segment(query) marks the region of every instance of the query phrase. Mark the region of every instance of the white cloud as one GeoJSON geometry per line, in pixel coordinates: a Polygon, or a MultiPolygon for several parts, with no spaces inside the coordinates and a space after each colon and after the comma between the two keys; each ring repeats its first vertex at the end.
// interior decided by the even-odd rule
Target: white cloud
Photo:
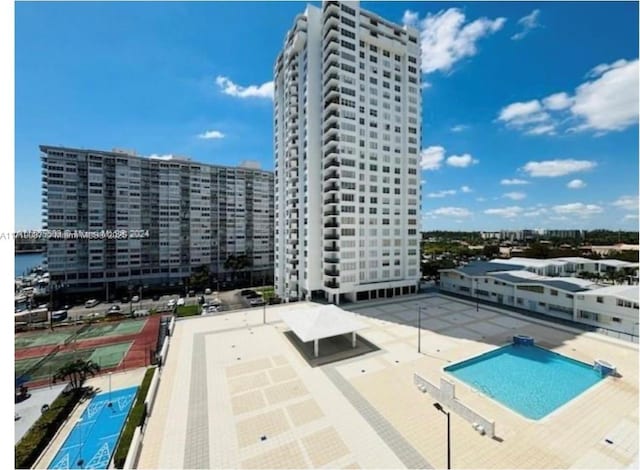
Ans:
{"type": "Polygon", "coordinates": [[[415,26],[418,20],[418,14],[417,12],[413,12],[409,10],[406,10],[403,15],[402,22],[404,25],[415,26]]]}
{"type": "Polygon", "coordinates": [[[240,86],[232,82],[229,78],[222,76],[218,76],[216,79],[216,83],[224,94],[240,98],[266,98],[273,99],[274,91],[274,82],[272,81],[263,83],[262,85],[251,85],[246,87],[240,86]]]}
{"type": "Polygon", "coordinates": [[[558,177],[577,172],[586,171],[594,168],[597,164],[592,161],[568,159],[555,159],[557,160],[541,161],[536,161],[528,162],[522,169],[531,177],[558,177]]]}
{"type": "Polygon", "coordinates": [[[526,134],[531,135],[541,135],[545,134],[554,135],[555,133],[555,126],[551,124],[544,124],[533,127],[526,131],[526,134]]]}
{"type": "Polygon", "coordinates": [[[639,206],[639,200],[638,196],[620,196],[616,201],[612,203],[613,206],[618,207],[625,210],[637,211],[639,206]]]}
{"type": "Polygon", "coordinates": [[[486,198],[482,197],[478,197],[477,196],[476,201],[481,202],[485,202],[486,200],[486,198]]]}
{"type": "Polygon", "coordinates": [[[563,92],[559,92],[548,96],[542,100],[545,108],[549,110],[562,110],[568,108],[573,104],[573,100],[567,93],[563,92]]]}
{"type": "Polygon", "coordinates": [[[568,216],[575,216],[579,217],[584,218],[603,212],[603,209],[599,206],[594,204],[574,203],[553,206],[553,211],[557,214],[568,216]]]}
{"type": "Polygon", "coordinates": [[[624,220],[638,220],[638,215],[636,214],[637,215],[631,214],[627,214],[629,215],[625,215],[624,220]]]}
{"type": "Polygon", "coordinates": [[[472,189],[468,186],[465,185],[460,188],[461,192],[466,193],[472,192],[472,189]]]}
{"type": "Polygon", "coordinates": [[[567,188],[572,189],[581,189],[585,187],[586,187],[586,183],[583,180],[579,179],[573,179],[575,180],[571,180],[567,185],[567,188]]]}
{"type": "MultiPolygon", "coordinates": [[[[422,71],[428,74],[439,70],[445,72],[449,71],[455,63],[466,57],[474,56],[477,52],[476,42],[480,39],[496,32],[501,29],[505,22],[506,18],[497,18],[493,20],[483,17],[465,24],[466,18],[463,12],[457,8],[451,8],[447,10],[442,10],[435,15],[430,14],[419,23],[421,34],[422,71]]],[[[412,19],[411,13],[407,18],[412,19]]]]}
{"type": "Polygon", "coordinates": [[[452,132],[461,132],[468,129],[469,126],[465,125],[456,125],[450,128],[451,133],[452,132]]]}
{"type": "Polygon", "coordinates": [[[523,209],[518,206],[509,206],[511,207],[498,208],[494,208],[485,210],[484,213],[488,215],[493,215],[508,218],[513,218],[518,216],[522,213],[523,209]]]}
{"type": "Polygon", "coordinates": [[[520,32],[515,34],[510,38],[513,40],[518,40],[522,39],[532,30],[540,26],[537,21],[540,13],[540,9],[534,9],[530,14],[523,17],[518,20],[518,24],[522,25],[524,29],[520,32]]]}
{"type": "Polygon", "coordinates": [[[586,78],[596,78],[600,76],[607,71],[625,66],[628,62],[624,59],[620,59],[610,64],[603,63],[598,65],[593,68],[586,74],[586,78]]]}
{"type": "Polygon", "coordinates": [[[436,192],[428,193],[426,197],[429,198],[442,198],[449,195],[454,195],[456,194],[456,190],[442,190],[436,192]]]}
{"type": "Polygon", "coordinates": [[[503,194],[503,197],[508,198],[514,200],[521,200],[525,198],[526,198],[526,194],[522,192],[511,192],[503,194]]]}
{"type": "Polygon", "coordinates": [[[539,217],[547,213],[547,209],[543,208],[536,208],[538,209],[533,209],[523,213],[522,215],[526,217],[539,217]]]}
{"type": "Polygon", "coordinates": [[[427,215],[432,216],[460,217],[462,218],[471,216],[471,212],[466,208],[454,207],[442,207],[426,213],[427,215]]]}
{"type": "Polygon", "coordinates": [[[529,182],[525,180],[515,178],[513,179],[502,179],[500,183],[502,185],[524,185],[529,184],[529,182]]]}
{"type": "Polygon", "coordinates": [[[587,82],[577,87],[571,112],[576,116],[584,120],[583,124],[577,126],[575,130],[617,131],[622,130],[638,122],[639,85],[638,80],[638,59],[631,62],[620,60],[609,66],[599,66],[603,72],[599,78],[591,82],[587,82]]]}
{"type": "Polygon", "coordinates": [[[458,156],[457,155],[449,156],[446,160],[446,164],[454,167],[465,168],[473,164],[477,164],[478,160],[472,158],[471,154],[465,154],[458,156]]]}
{"type": "Polygon", "coordinates": [[[198,138],[203,139],[221,139],[225,137],[225,136],[222,132],[215,130],[210,130],[212,131],[207,131],[203,133],[198,135],[198,138]]]}
{"type": "Polygon", "coordinates": [[[638,78],[638,59],[631,61],[621,59],[609,64],[601,64],[595,67],[587,74],[588,80],[576,87],[573,96],[566,92],[560,92],[549,95],[541,100],[536,99],[528,101],[511,103],[500,110],[497,119],[508,126],[532,135],[554,134],[558,129],[567,132],[594,131],[600,134],[612,131],[620,131],[638,122],[639,85],[638,78]]]}
{"type": "Polygon", "coordinates": [[[422,170],[435,170],[440,168],[445,156],[445,149],[441,146],[431,146],[421,151],[421,166],[422,170]]]}
{"type": "Polygon", "coordinates": [[[424,90],[430,88],[432,86],[431,83],[428,82],[423,80],[421,84],[421,89],[424,90]]]}

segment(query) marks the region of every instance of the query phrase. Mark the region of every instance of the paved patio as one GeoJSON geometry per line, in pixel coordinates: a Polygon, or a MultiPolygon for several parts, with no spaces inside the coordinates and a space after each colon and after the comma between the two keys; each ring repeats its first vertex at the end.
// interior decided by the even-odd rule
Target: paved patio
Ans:
{"type": "Polygon", "coordinates": [[[324,466],[335,468],[443,468],[446,459],[446,420],[432,405],[432,400],[413,386],[414,371],[437,384],[444,374],[442,367],[506,343],[515,332],[534,336],[539,344],[562,354],[591,364],[597,357],[615,363],[623,377],[608,378],[540,421],[530,421],[456,380],[456,396],[495,422],[498,439],[478,435],[465,420],[452,414],[452,451],[454,468],[623,468],[632,464],[638,453],[638,346],[481,306],[437,295],[423,295],[387,302],[352,304],[349,309],[370,327],[358,333],[381,349],[336,363],[311,368],[284,335],[286,327],[279,319],[279,311],[310,308],[308,302],[267,307],[267,325],[262,325],[262,308],[184,320],[177,322],[157,396],[157,405],[148,421],[138,468],[304,468],[324,466]],[[417,353],[417,310],[422,305],[422,354],[417,353]]]}

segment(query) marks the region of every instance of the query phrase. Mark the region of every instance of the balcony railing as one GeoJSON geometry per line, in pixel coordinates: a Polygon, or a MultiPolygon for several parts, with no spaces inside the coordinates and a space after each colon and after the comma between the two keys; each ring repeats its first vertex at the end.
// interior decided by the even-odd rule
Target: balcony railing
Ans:
{"type": "Polygon", "coordinates": [[[339,235],[336,233],[330,233],[324,235],[324,240],[339,240],[339,235]]]}
{"type": "Polygon", "coordinates": [[[324,247],[324,251],[329,252],[339,252],[339,247],[335,245],[329,245],[328,247],[324,247]]]}
{"type": "Polygon", "coordinates": [[[331,183],[324,187],[324,191],[325,193],[335,191],[339,191],[340,188],[339,187],[336,183],[331,183]]]}
{"type": "Polygon", "coordinates": [[[327,216],[337,216],[339,215],[339,211],[337,209],[333,208],[324,212],[324,215],[327,216]]]}
{"type": "Polygon", "coordinates": [[[326,182],[329,180],[334,179],[338,179],[339,177],[339,175],[337,171],[333,170],[324,176],[324,181],[326,182]]]}
{"type": "Polygon", "coordinates": [[[339,198],[333,196],[324,200],[324,203],[327,204],[337,204],[340,202],[339,198]]]}
{"type": "Polygon", "coordinates": [[[324,272],[325,275],[335,277],[339,277],[339,270],[331,268],[329,269],[325,269],[324,272]]]}
{"type": "Polygon", "coordinates": [[[338,228],[339,226],[338,222],[334,221],[329,221],[324,223],[324,228],[338,228]]]}
{"type": "Polygon", "coordinates": [[[339,288],[339,282],[337,282],[333,280],[330,280],[325,282],[325,287],[335,289],[339,288]]]}
{"type": "Polygon", "coordinates": [[[325,263],[330,263],[332,264],[339,263],[339,259],[335,257],[325,257],[324,260],[325,263]]]}

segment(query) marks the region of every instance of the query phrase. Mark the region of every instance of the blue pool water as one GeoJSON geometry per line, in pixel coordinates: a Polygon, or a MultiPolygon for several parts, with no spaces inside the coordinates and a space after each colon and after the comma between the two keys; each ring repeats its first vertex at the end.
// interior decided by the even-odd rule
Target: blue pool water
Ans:
{"type": "Polygon", "coordinates": [[[603,377],[592,366],[566,357],[534,345],[528,346],[511,344],[462,362],[446,367],[445,371],[525,417],[538,420],[542,418],[600,381],[603,377]]]}
{"type": "Polygon", "coordinates": [[[127,416],[135,398],[138,386],[124,389],[113,390],[110,397],[108,391],[95,396],[87,407],[51,463],[49,469],[70,469],[74,468],[97,469],[106,469],[113,453],[127,416]],[[112,407],[107,406],[111,399],[112,407]],[[78,463],[82,460],[82,466],[78,463]]]}

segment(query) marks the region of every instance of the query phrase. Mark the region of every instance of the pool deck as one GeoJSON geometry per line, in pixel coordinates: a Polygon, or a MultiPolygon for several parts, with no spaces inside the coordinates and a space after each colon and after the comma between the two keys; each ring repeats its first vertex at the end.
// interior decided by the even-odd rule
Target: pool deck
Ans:
{"type": "MultiPolygon", "coordinates": [[[[48,469],[58,451],[62,446],[80,417],[88,405],[91,400],[86,400],[76,408],[63,425],[33,468],[40,469],[48,469]]],[[[127,370],[126,372],[115,372],[112,374],[111,381],[112,390],[116,390],[140,385],[145,374],[146,368],[127,370]]],[[[85,385],[96,387],[98,394],[109,390],[109,381],[108,374],[104,374],[100,376],[88,379],[85,385]]]]}
{"type": "Polygon", "coordinates": [[[592,333],[587,333],[487,307],[438,295],[423,295],[376,303],[352,304],[348,307],[370,326],[360,333],[381,350],[340,362],[311,369],[283,334],[287,329],[277,314],[285,309],[310,308],[306,302],[267,307],[267,325],[262,325],[262,308],[177,321],[153,410],[145,432],[138,468],[303,468],[325,466],[333,468],[443,468],[446,464],[446,418],[432,406],[433,400],[413,386],[414,371],[436,384],[445,376],[456,383],[456,397],[496,423],[496,439],[481,436],[458,415],[451,415],[452,461],[453,468],[627,468],[638,458],[638,346],[592,333]],[[589,364],[600,358],[615,364],[622,377],[605,379],[540,421],[528,420],[460,382],[441,370],[444,366],[488,351],[508,342],[514,333],[534,336],[538,345],[589,364]],[[422,354],[417,353],[416,312],[423,305],[422,354]]]}

